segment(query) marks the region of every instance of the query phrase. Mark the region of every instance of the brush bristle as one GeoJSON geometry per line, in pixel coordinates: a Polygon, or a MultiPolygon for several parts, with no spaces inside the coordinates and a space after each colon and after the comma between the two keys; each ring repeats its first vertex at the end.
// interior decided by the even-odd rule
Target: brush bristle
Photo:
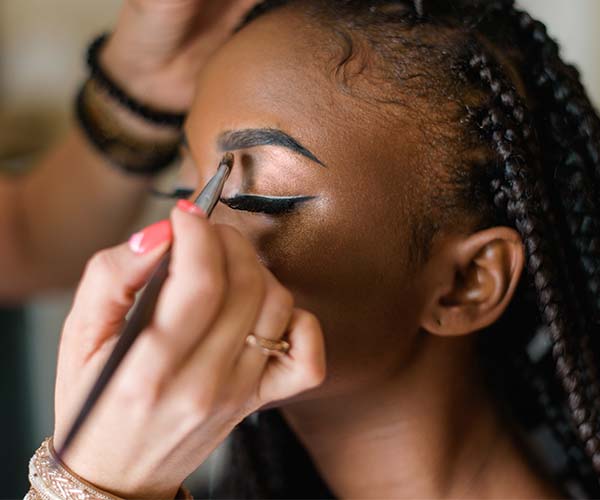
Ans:
{"type": "Polygon", "coordinates": [[[220,165],[226,164],[230,169],[233,167],[234,161],[234,157],[233,153],[229,152],[225,153],[220,162],[220,165]]]}

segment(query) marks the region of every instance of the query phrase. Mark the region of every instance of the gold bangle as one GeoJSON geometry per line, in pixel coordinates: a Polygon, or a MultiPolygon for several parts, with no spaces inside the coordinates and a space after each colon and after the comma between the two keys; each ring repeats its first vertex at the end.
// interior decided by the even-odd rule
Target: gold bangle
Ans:
{"type": "MultiPolygon", "coordinates": [[[[100,490],[77,475],[55,457],[51,438],[46,438],[29,462],[29,480],[32,488],[23,500],[125,500],[121,498],[100,490]]],[[[188,489],[181,487],[178,492],[176,498],[183,500],[194,500],[188,489]]]]}

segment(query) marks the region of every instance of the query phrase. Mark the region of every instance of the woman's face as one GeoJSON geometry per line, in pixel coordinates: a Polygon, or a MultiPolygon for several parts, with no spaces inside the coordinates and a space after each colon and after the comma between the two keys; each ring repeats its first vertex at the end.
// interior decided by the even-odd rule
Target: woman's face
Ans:
{"type": "Polygon", "coordinates": [[[419,137],[414,134],[415,124],[407,117],[391,117],[342,91],[332,72],[341,56],[341,47],[326,34],[285,9],[262,17],[239,32],[212,60],[200,76],[198,92],[186,126],[191,161],[196,165],[199,186],[211,177],[224,150],[234,151],[237,161],[222,196],[228,199],[243,195],[302,198],[294,200],[259,201],[241,198],[219,205],[212,218],[217,222],[232,225],[254,243],[261,260],[295,296],[297,306],[314,312],[320,319],[325,333],[328,362],[328,381],[305,398],[345,392],[374,382],[401,365],[410,352],[419,328],[419,315],[424,298],[418,284],[418,270],[411,263],[409,251],[422,183],[416,158],[419,137]],[[285,212],[268,214],[243,210],[244,207],[285,212]]]}

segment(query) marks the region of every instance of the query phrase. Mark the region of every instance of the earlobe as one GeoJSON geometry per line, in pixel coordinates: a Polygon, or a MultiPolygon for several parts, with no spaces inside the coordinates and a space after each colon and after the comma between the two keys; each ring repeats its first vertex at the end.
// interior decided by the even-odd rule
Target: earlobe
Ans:
{"type": "Polygon", "coordinates": [[[505,310],[513,296],[521,275],[525,259],[523,246],[517,231],[506,227],[497,227],[476,233],[465,238],[451,240],[441,247],[428,264],[435,270],[436,279],[431,281],[428,292],[429,300],[423,312],[422,327],[433,334],[444,336],[454,336],[467,334],[489,326],[497,320],[505,310]]]}

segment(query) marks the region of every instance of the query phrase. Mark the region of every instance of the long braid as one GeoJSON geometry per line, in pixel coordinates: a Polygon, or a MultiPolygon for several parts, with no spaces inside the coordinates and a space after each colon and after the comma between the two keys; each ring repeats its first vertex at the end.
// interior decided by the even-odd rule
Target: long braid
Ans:
{"type": "MultiPolygon", "coordinates": [[[[562,315],[566,316],[566,305],[561,293],[557,295],[559,277],[547,274],[546,269],[557,268],[552,264],[561,261],[555,250],[558,238],[553,231],[555,217],[551,216],[549,199],[544,194],[544,188],[539,173],[531,172],[531,165],[523,165],[526,157],[531,164],[539,154],[536,147],[532,149],[531,119],[512,84],[503,76],[498,67],[490,62],[490,56],[482,52],[477,43],[472,41],[472,48],[475,52],[468,64],[471,71],[471,82],[475,85],[482,83],[491,95],[490,100],[482,107],[483,111],[477,123],[478,128],[484,133],[485,139],[491,143],[504,169],[499,171],[494,162],[486,168],[497,173],[492,174],[491,187],[494,205],[515,225],[521,234],[528,253],[529,270],[537,289],[538,303],[543,313],[548,313],[547,306],[551,304],[562,309],[562,315]]],[[[525,376],[524,370],[533,371],[522,358],[520,364],[515,363],[525,382],[529,383],[563,447],[568,450],[572,445],[565,436],[565,422],[562,409],[550,405],[549,389],[531,376],[525,376]]],[[[576,346],[566,338],[559,337],[556,332],[564,332],[564,326],[557,326],[555,317],[547,317],[545,321],[554,334],[555,353],[560,354],[560,363],[576,373],[575,390],[583,390],[582,375],[577,370],[576,346]],[[569,344],[568,356],[565,348],[569,344]]],[[[522,339],[518,347],[523,352],[522,339]]],[[[573,468],[581,469],[580,463],[573,468]]]]}
{"type": "MultiPolygon", "coordinates": [[[[550,38],[544,25],[534,20],[526,13],[514,10],[513,16],[529,60],[533,62],[529,76],[530,82],[544,98],[546,114],[551,118],[545,122],[551,128],[550,132],[562,150],[555,153],[561,158],[555,173],[561,201],[563,202],[569,235],[567,239],[573,246],[574,259],[579,263],[581,277],[577,282],[586,303],[586,316],[591,322],[581,339],[582,354],[591,380],[598,381],[597,369],[598,359],[593,352],[594,347],[598,350],[598,343],[594,346],[590,338],[591,330],[597,330],[600,325],[600,214],[599,200],[600,170],[600,119],[595,112],[579,80],[577,70],[561,61],[557,44],[550,38]]],[[[600,391],[597,382],[590,385],[591,396],[598,402],[600,391]]]]}
{"type": "MultiPolygon", "coordinates": [[[[600,421],[597,408],[600,392],[600,382],[596,369],[600,347],[600,255],[600,121],[585,93],[576,70],[561,61],[556,44],[548,35],[543,25],[515,8],[513,0],[457,0],[451,3],[446,0],[370,0],[325,0],[330,13],[338,7],[377,22],[376,7],[390,3],[405,4],[414,9],[414,24],[435,26],[438,18],[465,34],[465,44],[469,52],[466,93],[476,88],[487,96],[474,119],[494,157],[482,168],[488,172],[486,188],[498,218],[490,223],[509,223],[518,229],[526,249],[529,287],[537,304],[538,320],[551,341],[551,355],[544,361],[555,373],[555,380],[530,361],[525,353],[526,335],[533,335],[534,328],[518,339],[511,338],[513,352],[518,353],[518,376],[533,387],[546,420],[550,423],[571,458],[575,457],[582,481],[592,467],[596,470],[595,483],[589,489],[599,493],[597,481],[600,470],[600,421]],[[513,83],[481,38],[502,50],[506,41],[499,24],[507,25],[515,35],[520,75],[526,88],[527,106],[513,83]],[[556,395],[555,388],[562,391],[564,403],[556,395]]],[[[267,0],[251,14],[250,19],[294,0],[267,0]]]]}
{"type": "MultiPolygon", "coordinates": [[[[597,323],[600,302],[598,293],[600,278],[600,238],[597,198],[590,187],[599,184],[589,177],[598,173],[598,147],[600,143],[600,120],[594,111],[579,81],[577,71],[560,61],[557,44],[549,38],[544,26],[524,13],[513,9],[512,2],[498,2],[488,6],[487,13],[500,14],[508,12],[510,17],[517,20],[517,31],[521,36],[521,46],[525,46],[525,68],[538,68],[527,72],[535,80],[536,98],[543,100],[543,121],[549,121],[554,127],[550,134],[543,130],[544,147],[548,147],[548,134],[556,145],[541,161],[551,172],[550,177],[560,175],[555,184],[557,193],[555,202],[565,219],[568,234],[560,234],[557,246],[560,256],[556,262],[562,264],[568,277],[563,283],[563,287],[568,289],[571,309],[576,312],[568,331],[563,331],[567,343],[554,337],[554,352],[563,384],[575,389],[571,394],[567,388],[569,406],[579,434],[596,468],[599,472],[598,412],[596,408],[600,387],[596,368],[597,360],[593,352],[590,337],[592,327],[588,322],[589,316],[597,323]],[[584,305],[577,299],[576,284],[584,284],[589,293],[584,305]],[[566,241],[572,249],[567,259],[560,247],[560,241],[566,241]],[[560,117],[551,115],[556,109],[572,118],[564,124],[560,117]],[[569,356],[565,357],[566,345],[570,346],[569,356]],[[528,36],[534,41],[530,45],[526,43],[528,36]],[[578,336],[579,346],[572,340],[578,336]]],[[[479,68],[479,78],[486,83],[503,111],[520,122],[521,106],[516,116],[511,110],[514,106],[514,87],[498,98],[501,81],[492,79],[490,68],[484,66],[484,57],[475,60],[475,66],[479,68]]],[[[493,140],[501,158],[508,159],[508,141],[512,143],[515,135],[513,129],[503,137],[497,133],[493,140]]],[[[496,202],[506,203],[507,193],[501,189],[502,183],[496,180],[492,188],[496,195],[496,202]]],[[[546,199],[543,210],[554,228],[556,215],[549,211],[550,201],[546,199]]],[[[487,122],[497,119],[497,111],[491,110],[487,122]]],[[[529,123],[526,123],[525,138],[529,135],[529,123]]]]}
{"type": "Polygon", "coordinates": [[[525,105],[520,103],[513,85],[508,82],[497,65],[493,64],[487,54],[482,52],[470,59],[469,64],[479,80],[488,87],[491,96],[488,115],[480,123],[481,128],[488,136],[496,153],[502,162],[504,170],[492,183],[494,202],[499,209],[506,213],[521,235],[527,251],[528,270],[537,293],[537,299],[541,317],[550,335],[553,345],[552,351],[556,360],[557,372],[567,396],[567,403],[579,437],[584,444],[596,470],[600,473],[600,453],[597,436],[599,430],[592,411],[594,405],[585,390],[588,377],[584,376],[578,362],[578,345],[573,342],[573,334],[577,321],[573,316],[574,307],[561,291],[567,281],[558,274],[564,263],[555,250],[560,246],[552,235],[554,231],[544,218],[544,213],[550,205],[541,176],[533,170],[534,165],[525,163],[525,158],[534,159],[525,147],[518,148],[519,139],[526,140],[530,134],[525,105]],[[518,134],[519,128],[525,132],[518,134]]]}
{"type": "Polygon", "coordinates": [[[577,137],[584,145],[584,152],[590,163],[592,172],[596,179],[596,186],[600,180],[600,119],[594,109],[579,79],[579,74],[576,68],[563,62],[560,57],[558,44],[548,34],[544,23],[534,20],[528,13],[514,9],[513,15],[516,19],[523,40],[538,62],[537,66],[532,68],[531,75],[538,80],[536,85],[541,89],[549,85],[552,92],[557,102],[563,104],[564,111],[575,126],[577,137]]]}
{"type": "MultiPolygon", "coordinates": [[[[600,191],[600,121],[579,80],[577,70],[563,62],[560,58],[558,45],[550,38],[544,25],[524,12],[515,10],[512,15],[516,22],[521,43],[525,48],[527,59],[532,62],[529,80],[544,100],[545,121],[557,145],[554,154],[558,161],[553,172],[568,231],[568,237],[563,240],[569,243],[571,256],[579,275],[570,281],[571,285],[577,284],[577,293],[583,297],[584,304],[582,318],[586,324],[580,335],[581,358],[588,375],[588,390],[591,400],[590,408],[595,424],[595,434],[600,433],[597,406],[600,401],[600,385],[597,370],[598,359],[593,350],[600,345],[596,342],[595,347],[591,336],[600,326],[600,191]]],[[[596,435],[587,440],[588,452],[597,457],[599,445],[596,435]]]]}

